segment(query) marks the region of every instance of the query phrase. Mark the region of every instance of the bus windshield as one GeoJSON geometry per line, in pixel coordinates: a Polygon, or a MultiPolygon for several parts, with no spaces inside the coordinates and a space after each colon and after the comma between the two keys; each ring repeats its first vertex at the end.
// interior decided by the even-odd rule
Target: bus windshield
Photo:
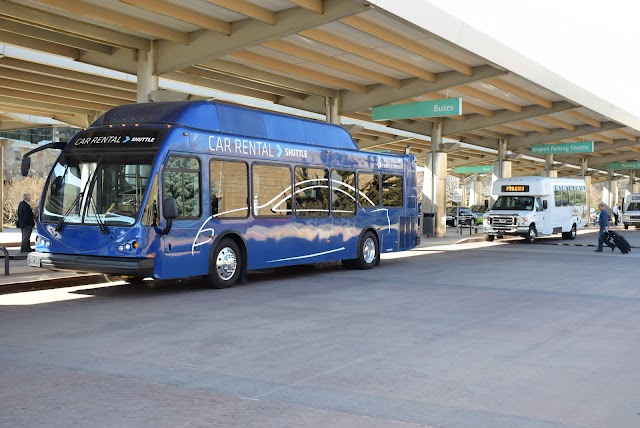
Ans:
{"type": "Polygon", "coordinates": [[[492,208],[494,210],[525,210],[529,211],[533,210],[534,202],[534,197],[528,196],[500,196],[495,203],[492,208]]]}
{"type": "MultiPolygon", "coordinates": [[[[148,144],[143,147],[115,145],[109,146],[102,145],[89,150],[86,146],[71,145],[61,156],[52,169],[44,195],[40,221],[47,222],[77,224],[110,225],[133,225],[137,219],[149,181],[153,162],[157,149],[157,144],[148,144]]],[[[80,136],[75,141],[89,140],[94,136],[80,136]]]]}

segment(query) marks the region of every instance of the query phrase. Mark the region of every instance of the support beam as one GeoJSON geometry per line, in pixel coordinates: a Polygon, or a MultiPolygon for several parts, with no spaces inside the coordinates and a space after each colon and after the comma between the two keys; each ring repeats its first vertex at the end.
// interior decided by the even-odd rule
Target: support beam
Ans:
{"type": "Polygon", "coordinates": [[[472,67],[462,62],[439,51],[437,51],[386,28],[375,23],[371,22],[360,16],[353,16],[340,20],[344,23],[363,32],[367,33],[384,41],[430,60],[437,62],[470,77],[473,74],[472,67]]]}
{"type": "Polygon", "coordinates": [[[444,126],[444,135],[448,136],[493,126],[507,124],[512,122],[535,118],[553,113],[561,112],[576,108],[574,104],[564,101],[554,102],[551,109],[539,106],[527,106],[522,108],[522,113],[519,113],[507,110],[496,111],[493,117],[489,118],[477,115],[471,116],[466,120],[462,122],[445,119],[444,126]]]}
{"type": "Polygon", "coordinates": [[[332,69],[339,70],[346,73],[396,88],[401,86],[401,81],[373,70],[362,67],[346,61],[322,54],[314,50],[301,47],[293,43],[280,40],[273,40],[262,44],[268,48],[273,49],[286,54],[293,55],[311,62],[321,64],[332,69]]]}
{"type": "Polygon", "coordinates": [[[227,35],[231,34],[231,23],[207,15],[194,10],[171,3],[165,0],[119,0],[125,3],[173,18],[198,26],[202,28],[218,32],[227,35]]]}
{"type": "Polygon", "coordinates": [[[489,66],[481,66],[472,69],[472,76],[466,76],[456,72],[447,72],[438,74],[436,83],[432,83],[416,78],[403,81],[402,87],[397,89],[382,85],[370,86],[368,94],[362,94],[350,93],[344,94],[342,109],[343,113],[349,113],[376,106],[388,104],[401,101],[418,96],[426,93],[435,92],[470,83],[480,81],[503,74],[504,72],[493,67],[489,66]]]}
{"type": "Polygon", "coordinates": [[[199,65],[199,68],[203,68],[213,70],[235,77],[258,83],[284,88],[291,91],[296,91],[307,94],[323,97],[332,96],[333,91],[323,86],[297,80],[260,70],[240,64],[232,62],[219,60],[213,60],[199,65]]]}
{"type": "Polygon", "coordinates": [[[583,125],[575,127],[575,131],[565,130],[552,130],[552,132],[548,134],[535,134],[524,137],[510,137],[510,147],[512,150],[523,147],[539,144],[543,144],[567,138],[576,138],[596,132],[603,132],[624,127],[626,126],[613,122],[604,122],[601,128],[596,128],[590,125],[583,125]]]}
{"type": "Polygon", "coordinates": [[[432,82],[436,82],[436,74],[427,70],[421,68],[407,62],[403,62],[396,58],[370,48],[339,37],[325,31],[317,29],[313,29],[302,32],[300,35],[317,41],[349,53],[356,55],[385,66],[392,64],[393,68],[397,69],[413,76],[432,82]]]}
{"type": "Polygon", "coordinates": [[[25,25],[21,23],[0,18],[0,28],[7,32],[16,34],[39,40],[44,45],[51,43],[77,49],[92,51],[101,53],[107,55],[111,54],[113,48],[107,44],[99,43],[74,36],[45,29],[30,25],[25,25]]]}
{"type": "Polygon", "coordinates": [[[211,31],[202,31],[191,33],[191,39],[188,47],[166,40],[159,41],[159,55],[157,67],[158,73],[162,74],[218,58],[233,52],[244,50],[270,40],[280,39],[288,35],[310,29],[368,9],[367,5],[354,2],[347,2],[339,0],[325,0],[324,5],[324,11],[322,15],[299,8],[291,8],[277,13],[277,25],[266,26],[262,23],[250,20],[239,21],[234,23],[232,35],[227,36],[211,31]]]}
{"type": "Polygon", "coordinates": [[[41,11],[4,0],[0,0],[0,15],[8,19],[37,26],[61,33],[66,34],[73,34],[88,40],[92,40],[120,47],[132,49],[143,50],[149,49],[149,43],[146,39],[116,31],[95,25],[86,23],[59,15],[41,11]]]}
{"type": "Polygon", "coordinates": [[[38,3],[47,5],[68,13],[88,18],[109,24],[147,34],[157,38],[169,40],[185,45],[189,44],[189,34],[142,18],[125,13],[116,11],[99,5],[75,1],[61,0],[37,0],[38,3]]]}

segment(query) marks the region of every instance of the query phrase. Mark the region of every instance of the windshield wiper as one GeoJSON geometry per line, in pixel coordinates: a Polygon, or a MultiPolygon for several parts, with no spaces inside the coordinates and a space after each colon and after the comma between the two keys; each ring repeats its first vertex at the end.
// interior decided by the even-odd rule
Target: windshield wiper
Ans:
{"type": "Polygon", "coordinates": [[[106,234],[108,233],[108,231],[105,224],[103,220],[101,220],[98,212],[97,207],[94,201],[92,193],[88,195],[88,200],[89,204],[93,209],[95,214],[96,222],[98,225],[100,229],[101,233],[106,234]]]}
{"type": "Polygon", "coordinates": [[[84,192],[80,192],[69,208],[65,213],[56,226],[54,230],[58,233],[62,225],[71,212],[75,207],[81,199],[83,196],[84,192]]]}

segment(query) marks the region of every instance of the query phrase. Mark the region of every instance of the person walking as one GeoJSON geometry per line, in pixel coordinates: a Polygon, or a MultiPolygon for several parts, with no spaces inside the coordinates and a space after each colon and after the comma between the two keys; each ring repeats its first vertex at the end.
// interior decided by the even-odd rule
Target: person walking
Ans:
{"type": "Polygon", "coordinates": [[[30,240],[31,234],[35,225],[35,218],[34,213],[29,203],[31,199],[30,193],[26,193],[23,195],[23,199],[18,206],[18,227],[21,229],[22,235],[21,247],[20,252],[22,253],[34,251],[30,246],[30,240]]]}
{"type": "Polygon", "coordinates": [[[614,217],[614,225],[617,226],[619,222],[619,207],[617,203],[615,203],[615,204],[612,209],[612,210],[614,217]]]}
{"type": "Polygon", "coordinates": [[[613,251],[616,247],[613,243],[608,240],[609,239],[605,240],[605,232],[607,232],[609,227],[609,220],[610,216],[604,204],[605,203],[600,202],[598,206],[600,213],[598,221],[599,223],[599,231],[598,246],[595,252],[603,252],[603,244],[607,243],[605,244],[613,251]]]}

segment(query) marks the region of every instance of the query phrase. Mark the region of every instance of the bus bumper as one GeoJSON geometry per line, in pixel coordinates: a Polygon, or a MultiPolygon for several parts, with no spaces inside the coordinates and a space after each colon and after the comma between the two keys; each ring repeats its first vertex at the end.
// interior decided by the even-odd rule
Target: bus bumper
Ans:
{"type": "Polygon", "coordinates": [[[127,258],[98,256],[89,256],[45,253],[37,252],[29,252],[27,258],[27,262],[29,266],[55,270],[66,270],[78,272],[111,274],[116,275],[124,275],[140,277],[149,277],[153,275],[154,259],[148,259],[127,258]]]}

